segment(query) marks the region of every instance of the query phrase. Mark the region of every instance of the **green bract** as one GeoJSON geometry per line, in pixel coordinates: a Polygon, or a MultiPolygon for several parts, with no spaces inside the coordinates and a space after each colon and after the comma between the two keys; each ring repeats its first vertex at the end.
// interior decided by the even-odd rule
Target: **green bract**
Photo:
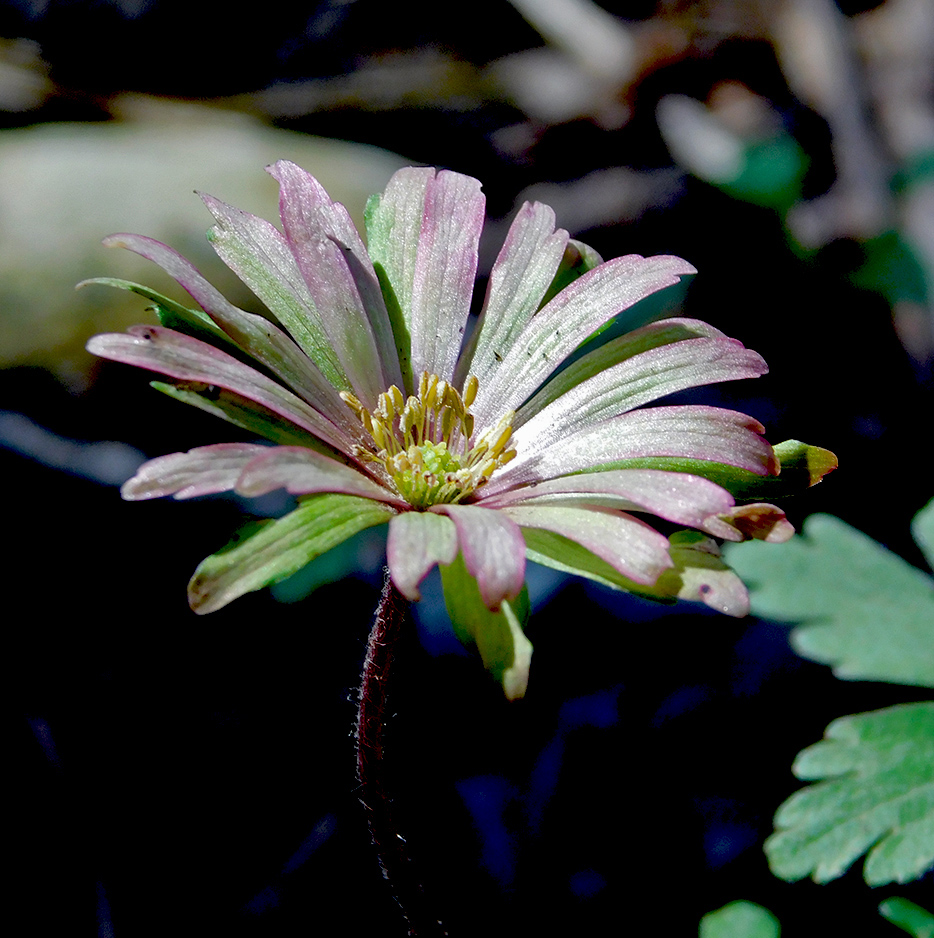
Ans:
{"type": "MultiPolygon", "coordinates": [[[[268,169],[280,184],[280,227],[203,195],[216,223],[209,237],[219,256],[267,306],[269,319],[235,308],[187,261],[164,244],[136,235],[114,235],[104,241],[150,258],[176,279],[201,308],[189,308],[144,287],[118,280],[96,281],[137,292],[154,303],[161,324],[93,338],[88,347],[98,355],[161,373],[160,390],[236,424],[270,443],[208,446],[151,460],[123,488],[124,498],[189,497],[228,490],[252,497],[280,488],[300,497],[300,507],[203,562],[188,587],[192,609],[205,613],[296,571],[301,565],[365,527],[388,521],[388,564],[395,589],[411,600],[419,599],[419,584],[433,566],[442,564],[447,602],[458,634],[474,643],[511,698],[524,694],[531,649],[521,630],[526,557],[665,599],[680,597],[705,601],[731,615],[746,612],[746,592],[719,559],[713,538],[785,540],[792,530],[780,509],[759,501],[759,483],[776,479],[786,457],[794,466],[789,487],[813,483],[835,463],[831,454],[799,444],[776,456],[757,421],[740,413],[707,406],[646,406],[685,388],[762,375],[767,368],[760,356],[701,321],[679,318],[653,324],[589,350],[563,371],[559,366],[625,309],[695,270],[680,258],[627,256],[603,263],[593,250],[569,238],[546,205],[526,203],[516,216],[490,273],[488,289],[472,333],[469,324],[485,205],[478,180],[451,172],[416,167],[399,171],[366,208],[367,245],[341,207],[301,168],[282,160],[268,169]],[[654,516],[703,533],[669,539],[645,520],[654,516]]],[[[771,484],[761,488],[781,495],[788,487],[771,484]]]]}

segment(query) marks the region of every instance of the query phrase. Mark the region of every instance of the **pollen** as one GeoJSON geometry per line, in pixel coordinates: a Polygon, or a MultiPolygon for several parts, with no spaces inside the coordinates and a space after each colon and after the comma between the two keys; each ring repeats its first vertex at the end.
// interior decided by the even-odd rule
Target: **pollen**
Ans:
{"type": "Polygon", "coordinates": [[[469,409],[476,398],[479,381],[471,375],[461,392],[436,375],[424,372],[419,382],[417,395],[405,397],[398,387],[392,386],[379,396],[375,410],[369,412],[353,394],[342,392],[341,397],[359,419],[372,443],[372,447],[358,446],[354,454],[365,461],[380,463],[399,493],[413,508],[424,509],[436,504],[450,504],[464,501],[496,471],[514,458],[517,452],[509,447],[515,411],[508,411],[496,424],[474,439],[474,418],[469,409]]]}

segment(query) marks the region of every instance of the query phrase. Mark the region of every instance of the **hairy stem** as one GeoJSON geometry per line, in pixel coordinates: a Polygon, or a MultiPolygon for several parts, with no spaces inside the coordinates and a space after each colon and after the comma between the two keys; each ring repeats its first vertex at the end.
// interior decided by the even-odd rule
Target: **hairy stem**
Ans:
{"type": "Polygon", "coordinates": [[[387,570],[380,601],[369,636],[359,692],[356,731],[359,796],[367,814],[369,828],[384,876],[389,882],[396,900],[409,924],[409,935],[430,938],[447,935],[441,923],[428,906],[424,891],[407,852],[406,843],[393,818],[393,800],[388,790],[385,760],[385,728],[391,668],[397,643],[406,621],[408,603],[393,586],[387,570]]]}

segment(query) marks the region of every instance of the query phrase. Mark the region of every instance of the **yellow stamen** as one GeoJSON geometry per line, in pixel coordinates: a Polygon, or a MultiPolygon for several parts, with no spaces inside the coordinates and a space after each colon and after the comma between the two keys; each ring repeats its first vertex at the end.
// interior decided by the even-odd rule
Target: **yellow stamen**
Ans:
{"type": "Polygon", "coordinates": [[[514,412],[507,413],[478,440],[473,441],[474,417],[468,410],[476,398],[479,384],[475,376],[468,377],[462,396],[452,385],[435,375],[424,372],[418,381],[418,394],[405,398],[401,390],[394,385],[378,397],[376,409],[369,413],[354,395],[342,391],[341,397],[357,416],[373,443],[372,449],[357,447],[356,454],[366,460],[382,464],[399,493],[412,507],[422,509],[435,504],[456,503],[467,499],[500,468],[516,456],[515,450],[507,449],[511,437],[514,412]]]}

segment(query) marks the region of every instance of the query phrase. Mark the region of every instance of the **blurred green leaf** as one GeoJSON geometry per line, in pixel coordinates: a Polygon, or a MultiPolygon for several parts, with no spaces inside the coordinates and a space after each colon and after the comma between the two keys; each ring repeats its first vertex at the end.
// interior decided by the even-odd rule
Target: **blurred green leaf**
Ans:
{"type": "Polygon", "coordinates": [[[766,140],[747,142],[744,149],[741,173],[731,180],[714,184],[733,197],[753,204],[774,209],[782,213],[787,212],[801,197],[803,180],[809,164],[809,158],[790,134],[780,133],[766,140]]]}
{"type": "Polygon", "coordinates": [[[790,882],[810,874],[816,882],[826,882],[841,876],[856,859],[868,850],[863,876],[870,885],[911,881],[934,863],[934,703],[917,703],[837,719],[827,728],[824,740],[802,751],[794,763],[794,773],[801,779],[827,779],[793,794],[779,809],[775,817],[776,831],[764,845],[773,873],[790,882]]]}
{"type": "Polygon", "coordinates": [[[271,584],[270,591],[277,601],[284,603],[296,603],[305,599],[321,586],[346,579],[366,575],[377,577],[384,566],[385,554],[386,528],[379,526],[364,530],[328,551],[283,580],[271,584]]]}
{"type": "Polygon", "coordinates": [[[216,325],[208,314],[200,310],[186,307],[150,288],[133,282],[117,278],[99,277],[83,281],[77,285],[76,289],[91,285],[103,285],[125,290],[134,293],[152,301],[161,325],[214,345],[222,344],[231,348],[237,348],[227,335],[216,325]]]}
{"type": "Polygon", "coordinates": [[[508,700],[523,698],[527,688],[532,651],[532,646],[522,630],[529,617],[530,609],[526,587],[513,603],[504,601],[499,612],[491,612],[482,600],[476,580],[467,570],[463,557],[460,553],[451,565],[440,565],[445,602],[451,621],[458,636],[465,645],[474,644],[478,650],[484,665],[502,686],[508,700]]]}
{"type": "MultiPolygon", "coordinates": [[[[934,579],[832,515],[815,515],[806,521],[803,534],[779,548],[755,542],[727,545],[726,560],[751,588],[753,613],[764,617],[804,623],[793,631],[790,641],[803,657],[833,665],[835,675],[844,679],[862,679],[934,687],[934,579]]],[[[930,507],[916,519],[916,531],[928,538],[932,520],[930,507]]]]}
{"type": "Polygon", "coordinates": [[[727,904],[721,908],[704,916],[701,921],[699,929],[699,938],[777,938],[780,934],[780,925],[776,918],[766,909],[752,902],[739,900],[727,904]]]}
{"type": "Polygon", "coordinates": [[[306,447],[325,454],[340,461],[347,462],[347,458],[299,427],[283,420],[281,416],[244,396],[219,387],[198,382],[182,382],[174,383],[151,381],[150,386],[172,398],[197,408],[280,445],[297,445],[306,447]]]}
{"type": "MultiPolygon", "coordinates": [[[[801,198],[803,181],[810,159],[792,135],[781,126],[776,126],[774,112],[753,94],[740,94],[744,109],[751,119],[744,128],[737,127],[735,122],[724,118],[721,110],[683,95],[666,95],[658,103],[656,117],[662,136],[676,162],[694,175],[737,199],[784,213],[801,198]]],[[[735,105],[737,97],[734,93],[731,97],[735,105]]]]}
{"type": "Polygon", "coordinates": [[[901,300],[908,300],[926,305],[928,292],[925,272],[913,249],[904,239],[898,231],[890,230],[862,243],[863,263],[851,277],[857,287],[881,294],[892,305],[901,300]]]}
{"type": "MultiPolygon", "coordinates": [[[[590,270],[603,263],[603,258],[591,247],[573,238],[569,240],[563,256],[552,282],[546,291],[540,304],[539,309],[543,307],[559,293],[590,270]]],[[[599,329],[594,335],[599,334],[599,329]]]]}
{"type": "Polygon", "coordinates": [[[880,914],[890,922],[916,938],[934,938],[934,916],[925,909],[901,897],[893,897],[882,902],[879,907],[880,914]]]}
{"type": "MultiPolygon", "coordinates": [[[[153,272],[150,261],[125,251],[107,258],[99,240],[110,232],[142,232],[179,250],[235,305],[259,312],[255,297],[216,256],[204,235],[211,218],[193,191],[209,191],[264,218],[276,217],[277,186],[260,168],[280,158],[313,168],[316,178],[359,221],[367,194],[380,190],[406,161],[377,147],[315,137],[269,126],[263,119],[214,104],[134,95],[121,98],[119,120],[33,123],[14,127],[7,122],[0,133],[0,286],[0,362],[42,364],[74,383],[77,373],[90,371],[93,359],[83,349],[89,334],[117,331],[142,320],[139,299],[121,291],[71,291],[75,283],[92,273],[105,272],[147,283],[153,272]]],[[[168,292],[187,303],[174,282],[168,292]]],[[[162,284],[172,282],[160,272],[162,284]]]]}
{"type": "Polygon", "coordinates": [[[932,499],[925,508],[916,515],[911,525],[912,536],[924,554],[929,566],[934,570],[934,499],[932,499]]]}

